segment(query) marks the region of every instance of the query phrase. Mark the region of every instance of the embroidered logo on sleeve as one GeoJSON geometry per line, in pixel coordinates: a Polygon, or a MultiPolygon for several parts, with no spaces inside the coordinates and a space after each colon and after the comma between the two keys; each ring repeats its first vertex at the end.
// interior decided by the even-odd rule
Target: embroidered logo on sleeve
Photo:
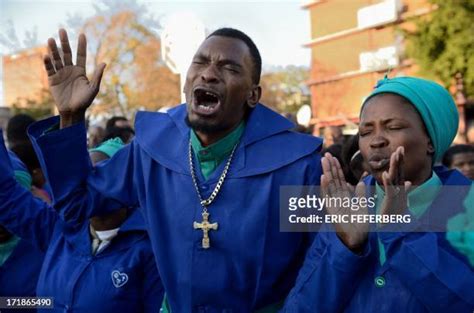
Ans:
{"type": "Polygon", "coordinates": [[[128,281],[128,276],[126,273],[122,273],[117,270],[114,270],[111,274],[112,281],[115,287],[118,288],[119,288],[125,285],[128,281]]]}

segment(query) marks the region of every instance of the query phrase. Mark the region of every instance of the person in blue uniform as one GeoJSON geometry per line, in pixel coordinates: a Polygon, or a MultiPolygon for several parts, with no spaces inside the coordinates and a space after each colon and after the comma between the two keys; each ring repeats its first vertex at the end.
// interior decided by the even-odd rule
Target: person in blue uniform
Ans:
{"type": "Polygon", "coordinates": [[[54,39],[49,41],[51,56],[45,57],[45,66],[49,76],[50,85],[60,116],[37,122],[29,131],[52,187],[55,202],[68,207],[63,212],[64,219],[73,225],[92,215],[105,213],[115,208],[138,205],[143,212],[167,298],[164,309],[174,312],[251,312],[257,310],[275,311],[293,285],[307,249],[315,234],[279,232],[279,190],[281,185],[318,185],[321,173],[320,153],[321,139],[292,132],[293,124],[258,102],[261,94],[260,80],[261,60],[257,47],[247,35],[235,29],[224,28],[211,33],[198,49],[188,70],[185,87],[186,102],[164,113],[140,112],[136,115],[135,140],[102,166],[93,169],[87,156],[84,123],[84,113],[97,94],[105,64],[100,64],[89,82],[85,74],[85,36],[79,36],[77,65],[73,65],[66,31],[60,30],[61,43],[65,56],[61,59],[54,39]],[[60,130],[51,131],[51,127],[59,123],[60,130]]]}
{"type": "MultiPolygon", "coordinates": [[[[95,216],[79,225],[71,228],[59,218],[58,212],[44,202],[34,197],[13,179],[13,173],[10,161],[2,139],[0,139],[0,187],[2,191],[0,199],[0,222],[26,241],[30,242],[38,249],[45,253],[44,264],[36,269],[39,274],[37,289],[37,296],[54,298],[54,309],[38,310],[46,312],[157,312],[160,308],[163,296],[163,289],[158,273],[150,243],[141,214],[138,210],[122,209],[107,215],[95,216]]],[[[91,151],[91,159],[97,162],[106,160],[124,146],[120,139],[113,139],[91,151]]],[[[33,258],[27,262],[23,262],[24,269],[10,272],[11,284],[19,281],[23,274],[29,273],[37,260],[33,258]]]]}
{"type": "MultiPolygon", "coordinates": [[[[370,174],[356,187],[356,196],[377,196],[373,213],[384,215],[408,214],[412,222],[408,224],[378,224],[378,232],[369,232],[368,224],[335,224],[334,232],[327,232],[317,237],[309,251],[295,286],[287,298],[283,312],[449,312],[468,313],[474,311],[474,264],[472,260],[474,224],[474,189],[469,179],[456,170],[434,166],[451,144],[457,132],[459,118],[455,104],[450,95],[443,87],[434,82],[412,77],[399,77],[391,79],[383,78],[365,101],[360,112],[359,141],[360,151],[370,170],[370,174]]],[[[334,197],[350,194],[338,161],[328,153],[322,160],[324,174],[321,179],[321,186],[325,194],[334,197]]],[[[327,213],[336,212],[341,209],[329,207],[327,213]]]]}
{"type": "MultiPolygon", "coordinates": [[[[44,252],[39,249],[28,241],[11,232],[7,222],[3,224],[0,220],[0,297],[32,297],[36,296],[36,289],[39,273],[43,262],[44,252]]],[[[26,193],[31,189],[32,183],[32,179],[26,167],[14,153],[9,151],[5,157],[9,158],[11,162],[14,177],[18,184],[24,188],[26,193]]],[[[0,188],[0,193],[2,196],[8,194],[8,190],[0,188]]]]}

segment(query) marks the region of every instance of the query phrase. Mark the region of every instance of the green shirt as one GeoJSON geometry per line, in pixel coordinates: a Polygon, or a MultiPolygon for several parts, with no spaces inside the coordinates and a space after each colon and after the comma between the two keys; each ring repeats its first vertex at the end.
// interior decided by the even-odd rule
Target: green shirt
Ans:
{"type": "Polygon", "coordinates": [[[20,238],[15,236],[12,236],[7,242],[0,244],[0,266],[4,266],[3,265],[10,256],[11,254],[14,250],[20,240],[20,238]]]}
{"type": "Polygon", "coordinates": [[[207,180],[214,171],[230,154],[235,145],[238,143],[245,129],[245,122],[242,121],[233,131],[218,141],[204,148],[193,129],[190,135],[192,148],[199,162],[201,172],[206,180],[207,180]]]}

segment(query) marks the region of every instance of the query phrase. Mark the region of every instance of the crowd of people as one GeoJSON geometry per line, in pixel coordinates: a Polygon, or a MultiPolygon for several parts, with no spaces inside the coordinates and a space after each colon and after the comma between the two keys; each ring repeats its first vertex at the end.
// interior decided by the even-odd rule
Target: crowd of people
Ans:
{"type": "MultiPolygon", "coordinates": [[[[295,124],[259,103],[262,91],[259,85],[262,61],[256,44],[239,29],[221,28],[208,35],[195,54],[184,84],[186,102],[164,113],[138,112],[133,126],[126,117],[111,117],[104,127],[86,124],[86,113],[98,93],[106,64],[99,64],[90,79],[86,75],[86,36],[79,35],[75,65],[66,31],[59,30],[61,50],[54,39],[47,41],[50,52],[44,59],[50,87],[59,115],[38,121],[23,113],[12,117],[0,141],[0,297],[49,297],[54,299],[53,309],[37,309],[41,312],[439,312],[474,312],[474,145],[452,145],[460,123],[457,108],[448,90],[434,82],[414,77],[383,78],[361,105],[359,130],[355,136],[344,136],[340,128],[330,127],[325,130],[324,139],[295,131],[295,124]],[[376,197],[375,208],[364,208],[366,214],[409,215],[413,223],[403,225],[354,223],[324,224],[319,232],[280,232],[280,187],[285,186],[319,186],[320,197],[376,197]]],[[[349,209],[333,205],[325,208],[327,214],[351,213],[349,209]]]]}

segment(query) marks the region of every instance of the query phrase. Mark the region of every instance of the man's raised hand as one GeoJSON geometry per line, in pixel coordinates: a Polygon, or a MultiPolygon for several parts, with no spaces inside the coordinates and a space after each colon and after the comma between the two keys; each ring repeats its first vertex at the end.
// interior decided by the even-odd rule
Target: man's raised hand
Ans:
{"type": "Polygon", "coordinates": [[[44,65],[48,75],[50,89],[54,100],[61,117],[61,128],[69,126],[80,121],[84,120],[86,110],[91,105],[99,90],[100,84],[105,67],[105,63],[102,63],[97,66],[90,81],[86,75],[86,66],[87,42],[84,33],[79,36],[78,43],[76,65],[72,63],[72,52],[69,43],[67,32],[63,29],[59,29],[59,35],[64,58],[61,58],[56,42],[53,38],[48,38],[48,44],[50,55],[44,56],[44,65]]]}

